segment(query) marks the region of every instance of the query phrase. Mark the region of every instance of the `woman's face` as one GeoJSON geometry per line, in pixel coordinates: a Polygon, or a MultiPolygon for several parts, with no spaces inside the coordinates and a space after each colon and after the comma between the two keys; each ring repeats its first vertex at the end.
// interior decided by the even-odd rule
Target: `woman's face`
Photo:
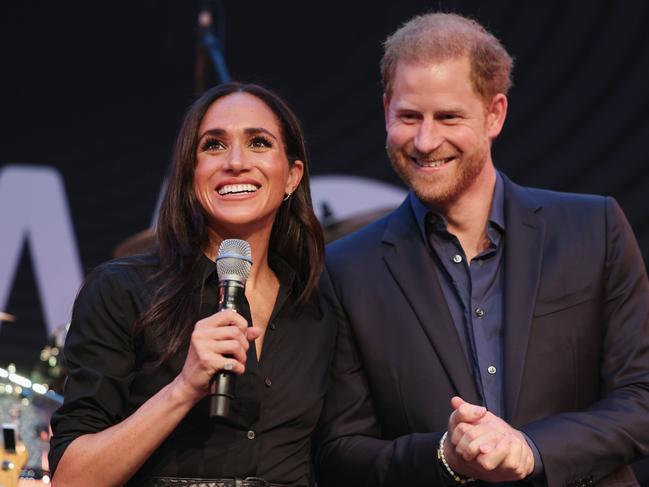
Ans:
{"type": "Polygon", "coordinates": [[[304,168],[302,161],[296,161],[289,167],[279,124],[275,114],[261,99],[247,93],[233,93],[217,100],[209,107],[200,125],[194,180],[195,193],[208,219],[208,225],[220,238],[246,238],[256,232],[266,230],[270,232],[277,211],[286,193],[293,192],[300,182],[304,168]]]}

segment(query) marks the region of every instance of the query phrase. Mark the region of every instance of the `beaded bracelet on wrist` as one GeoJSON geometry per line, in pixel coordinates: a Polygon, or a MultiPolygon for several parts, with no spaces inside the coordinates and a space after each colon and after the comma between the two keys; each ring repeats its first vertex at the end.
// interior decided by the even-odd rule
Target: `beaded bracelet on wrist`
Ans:
{"type": "Polygon", "coordinates": [[[463,485],[475,481],[476,479],[469,477],[462,476],[458,474],[451,468],[446,460],[444,452],[444,444],[448,435],[446,431],[441,438],[439,444],[437,451],[437,457],[438,461],[442,464],[446,472],[450,478],[458,484],[463,485]]]}

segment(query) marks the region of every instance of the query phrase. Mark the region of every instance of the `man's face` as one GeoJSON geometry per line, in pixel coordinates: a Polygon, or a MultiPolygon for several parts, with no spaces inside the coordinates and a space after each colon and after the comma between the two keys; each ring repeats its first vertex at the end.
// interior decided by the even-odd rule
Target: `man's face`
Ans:
{"type": "Polygon", "coordinates": [[[455,202],[483,180],[486,171],[492,170],[490,150],[491,141],[501,130],[507,106],[505,95],[496,95],[489,105],[475,92],[470,79],[470,66],[468,58],[461,57],[436,63],[420,64],[399,63],[395,72],[391,99],[384,98],[388,155],[397,173],[422,201],[430,206],[443,208],[455,202]]]}

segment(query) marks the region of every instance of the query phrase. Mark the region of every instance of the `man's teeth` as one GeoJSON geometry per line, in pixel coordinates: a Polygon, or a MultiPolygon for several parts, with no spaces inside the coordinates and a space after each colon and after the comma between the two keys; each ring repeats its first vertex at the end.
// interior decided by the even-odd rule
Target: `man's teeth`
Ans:
{"type": "Polygon", "coordinates": [[[220,188],[217,192],[221,195],[233,194],[244,193],[249,193],[257,191],[258,188],[254,185],[250,184],[236,184],[232,185],[226,185],[220,188]]]}
{"type": "Polygon", "coordinates": [[[448,157],[448,158],[432,160],[425,160],[417,159],[416,161],[420,166],[427,167],[439,167],[455,158],[453,157],[448,157]]]}

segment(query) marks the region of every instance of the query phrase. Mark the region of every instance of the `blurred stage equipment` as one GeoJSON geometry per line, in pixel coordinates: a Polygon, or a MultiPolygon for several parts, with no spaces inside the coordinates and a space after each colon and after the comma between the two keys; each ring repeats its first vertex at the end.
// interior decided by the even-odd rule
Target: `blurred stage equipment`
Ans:
{"type": "Polygon", "coordinates": [[[56,328],[41,351],[31,376],[33,382],[48,384],[50,390],[58,394],[63,394],[63,387],[67,373],[67,367],[64,359],[63,348],[70,324],[68,323],[56,328]]]}
{"type": "MultiPolygon", "coordinates": [[[[16,318],[13,315],[0,311],[0,322],[4,321],[5,322],[14,322],[16,318]]],[[[3,485],[1,484],[0,484],[1,487],[3,485]]]]}
{"type": "MultiPolygon", "coordinates": [[[[19,374],[13,364],[0,368],[0,422],[3,428],[3,442],[0,449],[0,487],[35,487],[50,484],[48,459],[50,430],[49,426],[51,415],[63,401],[62,393],[63,385],[67,371],[63,358],[63,347],[69,324],[57,328],[43,349],[30,376],[19,374]]],[[[0,321],[15,321],[15,317],[6,313],[0,312],[0,321]]]]}
{"type": "Polygon", "coordinates": [[[20,472],[27,462],[28,454],[24,444],[19,439],[17,427],[15,423],[2,423],[3,437],[3,447],[0,451],[0,486],[5,487],[17,487],[18,485],[20,472]]]}
{"type": "MultiPolygon", "coordinates": [[[[393,208],[384,208],[362,213],[350,218],[339,220],[336,219],[334,214],[325,206],[324,210],[323,227],[323,231],[326,243],[332,242],[361,228],[393,211],[393,208]]],[[[146,229],[135,234],[118,244],[113,253],[113,257],[117,258],[146,253],[153,251],[155,248],[155,235],[153,229],[146,229]]]]}
{"type": "Polygon", "coordinates": [[[141,231],[129,237],[117,245],[113,253],[113,258],[119,258],[134,255],[148,253],[154,250],[156,245],[155,238],[155,233],[153,229],[149,228],[141,231]]]}
{"type": "Polygon", "coordinates": [[[21,486],[25,485],[36,486],[50,483],[47,455],[49,450],[49,424],[52,413],[62,402],[63,397],[51,390],[47,384],[36,382],[17,372],[15,367],[11,364],[5,368],[0,366],[0,421],[3,425],[4,441],[3,449],[0,453],[1,460],[9,462],[4,470],[0,470],[5,477],[0,476],[0,485],[21,486]],[[13,462],[13,468],[9,465],[13,462]]]}
{"type": "Polygon", "coordinates": [[[322,223],[325,242],[330,243],[356,231],[386,215],[395,209],[393,208],[381,208],[361,213],[349,218],[338,220],[326,203],[322,205],[323,220],[322,223]]]}
{"type": "Polygon", "coordinates": [[[226,64],[224,54],[225,49],[224,44],[225,22],[224,10],[219,0],[202,0],[198,18],[198,37],[195,70],[195,90],[197,95],[202,94],[207,88],[206,84],[208,59],[210,60],[216,74],[218,83],[225,83],[230,81],[231,77],[226,64]]]}

